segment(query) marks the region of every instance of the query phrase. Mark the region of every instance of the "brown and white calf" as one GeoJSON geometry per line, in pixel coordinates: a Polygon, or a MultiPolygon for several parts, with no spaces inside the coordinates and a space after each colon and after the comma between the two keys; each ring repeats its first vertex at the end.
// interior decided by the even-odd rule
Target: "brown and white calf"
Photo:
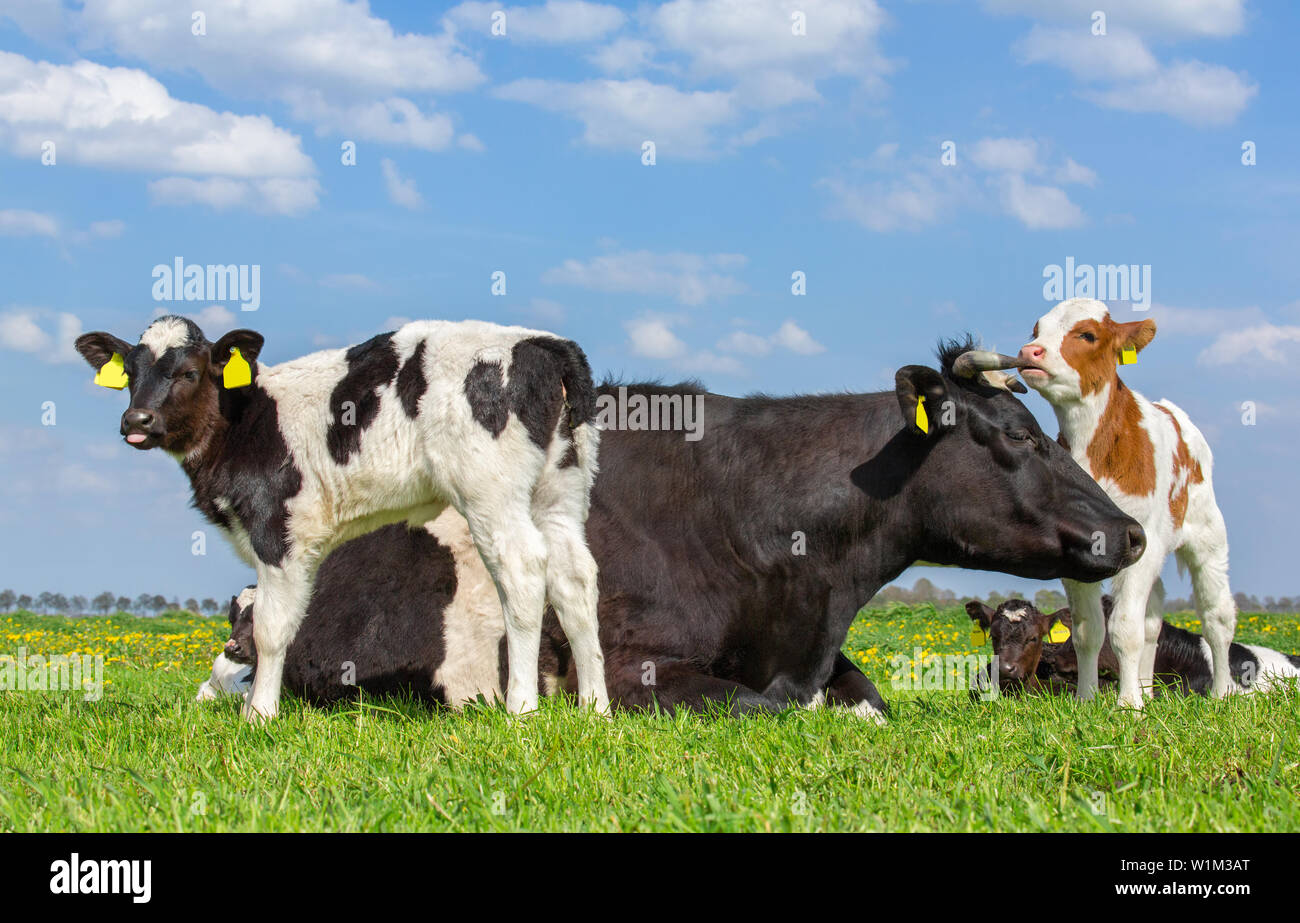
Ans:
{"type": "MultiPolygon", "coordinates": [[[[1002,694],[1015,694],[1023,690],[1065,692],[1076,688],[1079,674],[1078,656],[1072,636],[1057,644],[1047,639],[1048,629],[1058,620],[1067,628],[1072,628],[1072,612],[1066,607],[1047,615],[1022,598],[1003,601],[995,610],[975,599],[966,603],[966,612],[989,634],[999,671],[998,682],[1002,694]]],[[[1155,684],[1167,690],[1206,695],[1210,690],[1213,675],[1211,651],[1203,637],[1162,620],[1154,665],[1155,684]]],[[[1229,652],[1232,693],[1257,693],[1291,685],[1300,679],[1300,656],[1257,645],[1231,643],[1229,652]]],[[[1103,681],[1113,682],[1120,665],[1109,639],[1102,645],[1098,665],[1103,681]]],[[[1114,599],[1108,595],[1102,597],[1104,615],[1108,621],[1113,613],[1114,599]]]]}
{"type": "Polygon", "coordinates": [[[257,672],[244,711],[249,720],[276,715],[287,650],[306,614],[319,564],[333,547],[393,522],[425,523],[451,505],[463,516],[502,601],[510,666],[506,707],[517,714],[537,708],[537,665],[544,606],[550,601],[573,648],[581,702],[608,709],[597,623],[597,566],[586,545],[585,526],[596,468],[595,390],[586,358],[576,344],[544,332],[477,322],[417,321],[348,349],[323,351],[277,365],[258,364],[264,337],[250,330],[234,330],[212,344],[189,319],[168,315],[152,322],[136,346],[102,331],[78,337],[77,350],[112,383],[126,373],[132,399],[119,427],[127,443],[141,450],[160,447],[176,458],[191,481],[194,505],[224,533],[257,574],[257,672]],[[245,362],[250,365],[243,378],[225,375],[245,362]]]}
{"type": "MultiPolygon", "coordinates": [[[[1120,668],[1119,704],[1140,709],[1144,695],[1151,695],[1156,647],[1162,621],[1158,594],[1151,593],[1169,552],[1176,553],[1180,568],[1190,571],[1194,593],[1213,658],[1212,694],[1218,698],[1230,689],[1229,647],[1235,630],[1236,612],[1228,584],[1228,546],[1225,526],[1211,484],[1212,456],[1206,440],[1182,410],[1166,400],[1152,402],[1127,387],[1117,373],[1123,352],[1135,357],[1157,333],[1153,319],[1116,323],[1100,301],[1071,298],[1041,317],[1033,329],[1033,340],[1021,349],[1020,358],[1036,366],[1020,371],[1026,384],[1044,396],[1056,411],[1062,443],[1122,510],[1140,522],[1146,533],[1147,549],[1142,558],[1112,578],[1115,609],[1109,630],[1120,668]]],[[[1105,636],[1100,584],[1064,582],[1075,624],[1075,642],[1080,658],[1078,697],[1088,700],[1097,689],[1097,658],[1105,636]]]]}

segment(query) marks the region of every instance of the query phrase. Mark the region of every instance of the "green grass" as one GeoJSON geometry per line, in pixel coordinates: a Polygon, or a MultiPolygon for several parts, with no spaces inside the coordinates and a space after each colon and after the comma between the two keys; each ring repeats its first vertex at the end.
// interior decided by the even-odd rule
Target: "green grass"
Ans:
{"type": "MultiPolygon", "coordinates": [[[[1215,831],[1300,830],[1300,749],[1296,737],[1298,697],[1294,691],[1216,701],[1172,695],[1151,703],[1142,717],[1115,711],[1113,692],[1086,706],[1065,698],[1037,697],[972,704],[964,691],[913,692],[890,689],[891,655],[972,653],[968,620],[962,610],[896,606],[860,614],[845,648],[877,682],[895,714],[886,728],[834,711],[793,711],[774,717],[620,715],[608,721],[551,700],[530,720],[514,720],[496,708],[476,707],[462,714],[430,712],[406,700],[371,700],[320,712],[287,698],[279,719],[268,727],[249,727],[239,719],[236,701],[196,704],[193,696],[225,634],[225,622],[175,614],[159,619],[66,619],[25,614],[0,617],[0,654],[82,652],[106,657],[103,700],[87,703],[79,692],[0,692],[0,831],[445,830],[761,831],[862,830],[1038,830],[1215,831]]],[[[1300,651],[1300,616],[1242,615],[1237,639],[1300,651]]],[[[1197,628],[1190,615],[1175,622],[1197,628]]]]}

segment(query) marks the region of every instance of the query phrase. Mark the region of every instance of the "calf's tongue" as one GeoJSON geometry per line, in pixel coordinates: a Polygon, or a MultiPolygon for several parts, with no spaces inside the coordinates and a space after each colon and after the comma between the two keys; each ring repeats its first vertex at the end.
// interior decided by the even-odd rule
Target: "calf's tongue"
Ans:
{"type": "Polygon", "coordinates": [[[133,433],[126,436],[127,443],[136,444],[146,441],[148,435],[139,433],[133,433]]]}

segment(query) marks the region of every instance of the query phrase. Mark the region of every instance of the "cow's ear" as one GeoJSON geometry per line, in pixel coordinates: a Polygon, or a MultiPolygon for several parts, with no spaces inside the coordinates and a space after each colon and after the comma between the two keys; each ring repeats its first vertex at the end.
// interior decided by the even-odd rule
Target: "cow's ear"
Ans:
{"type": "Polygon", "coordinates": [[[1152,319],[1148,318],[1144,320],[1118,324],[1119,332],[1118,343],[1121,350],[1128,349],[1133,349],[1139,352],[1147,346],[1153,339],[1156,333],[1156,322],[1152,319]]]}
{"type": "Polygon", "coordinates": [[[1065,607],[1058,610],[1049,617],[1049,625],[1058,620],[1068,628],[1073,628],[1071,611],[1069,607],[1065,607]]]}
{"type": "Polygon", "coordinates": [[[995,610],[978,600],[971,600],[966,603],[965,607],[969,617],[973,620],[978,622],[986,631],[989,628],[995,614],[995,610]]]}
{"type": "Polygon", "coordinates": [[[132,349],[132,345],[106,332],[93,332],[80,335],[75,342],[76,351],[97,371],[107,364],[115,353],[124,357],[132,349]]]}
{"type": "Polygon", "coordinates": [[[225,334],[211,347],[211,356],[210,369],[215,376],[220,376],[231,357],[233,349],[239,349],[241,357],[251,364],[257,359],[264,341],[262,335],[254,331],[246,329],[238,329],[225,334]]]}
{"type": "Polygon", "coordinates": [[[947,383],[938,372],[926,366],[910,365],[899,369],[895,376],[897,397],[902,415],[909,432],[918,436],[932,436],[936,435],[944,419],[948,397],[947,383]]]}

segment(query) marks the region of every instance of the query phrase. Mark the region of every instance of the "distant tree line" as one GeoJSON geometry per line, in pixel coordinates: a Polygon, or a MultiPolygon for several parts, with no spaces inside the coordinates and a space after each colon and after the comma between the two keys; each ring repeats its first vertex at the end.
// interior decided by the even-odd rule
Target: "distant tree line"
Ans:
{"type": "Polygon", "coordinates": [[[97,614],[104,615],[121,612],[142,616],[156,616],[165,611],[187,611],[208,616],[216,614],[222,607],[214,598],[199,600],[190,597],[182,602],[176,597],[169,599],[163,595],[143,593],[133,599],[105,591],[91,598],[81,595],[67,596],[61,593],[43,592],[34,597],[27,594],[16,594],[12,589],[0,590],[0,612],[24,610],[46,614],[83,615],[97,614]]]}
{"type": "MultiPolygon", "coordinates": [[[[910,590],[898,585],[891,585],[884,588],[872,599],[870,605],[881,606],[893,602],[909,604],[929,603],[936,606],[950,606],[963,601],[952,590],[936,587],[928,578],[919,578],[910,590]]],[[[1239,612],[1266,612],[1291,613],[1300,611],[1300,597],[1279,597],[1267,596],[1262,599],[1239,592],[1233,595],[1239,612]]],[[[1069,604],[1062,590],[1040,589],[1032,597],[1035,607],[1049,614],[1069,604]]],[[[1005,592],[995,591],[983,597],[975,597],[993,608],[1007,599],[1028,599],[1023,590],[1010,589],[1005,592]]],[[[1164,611],[1168,613],[1196,610],[1193,599],[1174,598],[1165,600],[1164,611]]]]}

